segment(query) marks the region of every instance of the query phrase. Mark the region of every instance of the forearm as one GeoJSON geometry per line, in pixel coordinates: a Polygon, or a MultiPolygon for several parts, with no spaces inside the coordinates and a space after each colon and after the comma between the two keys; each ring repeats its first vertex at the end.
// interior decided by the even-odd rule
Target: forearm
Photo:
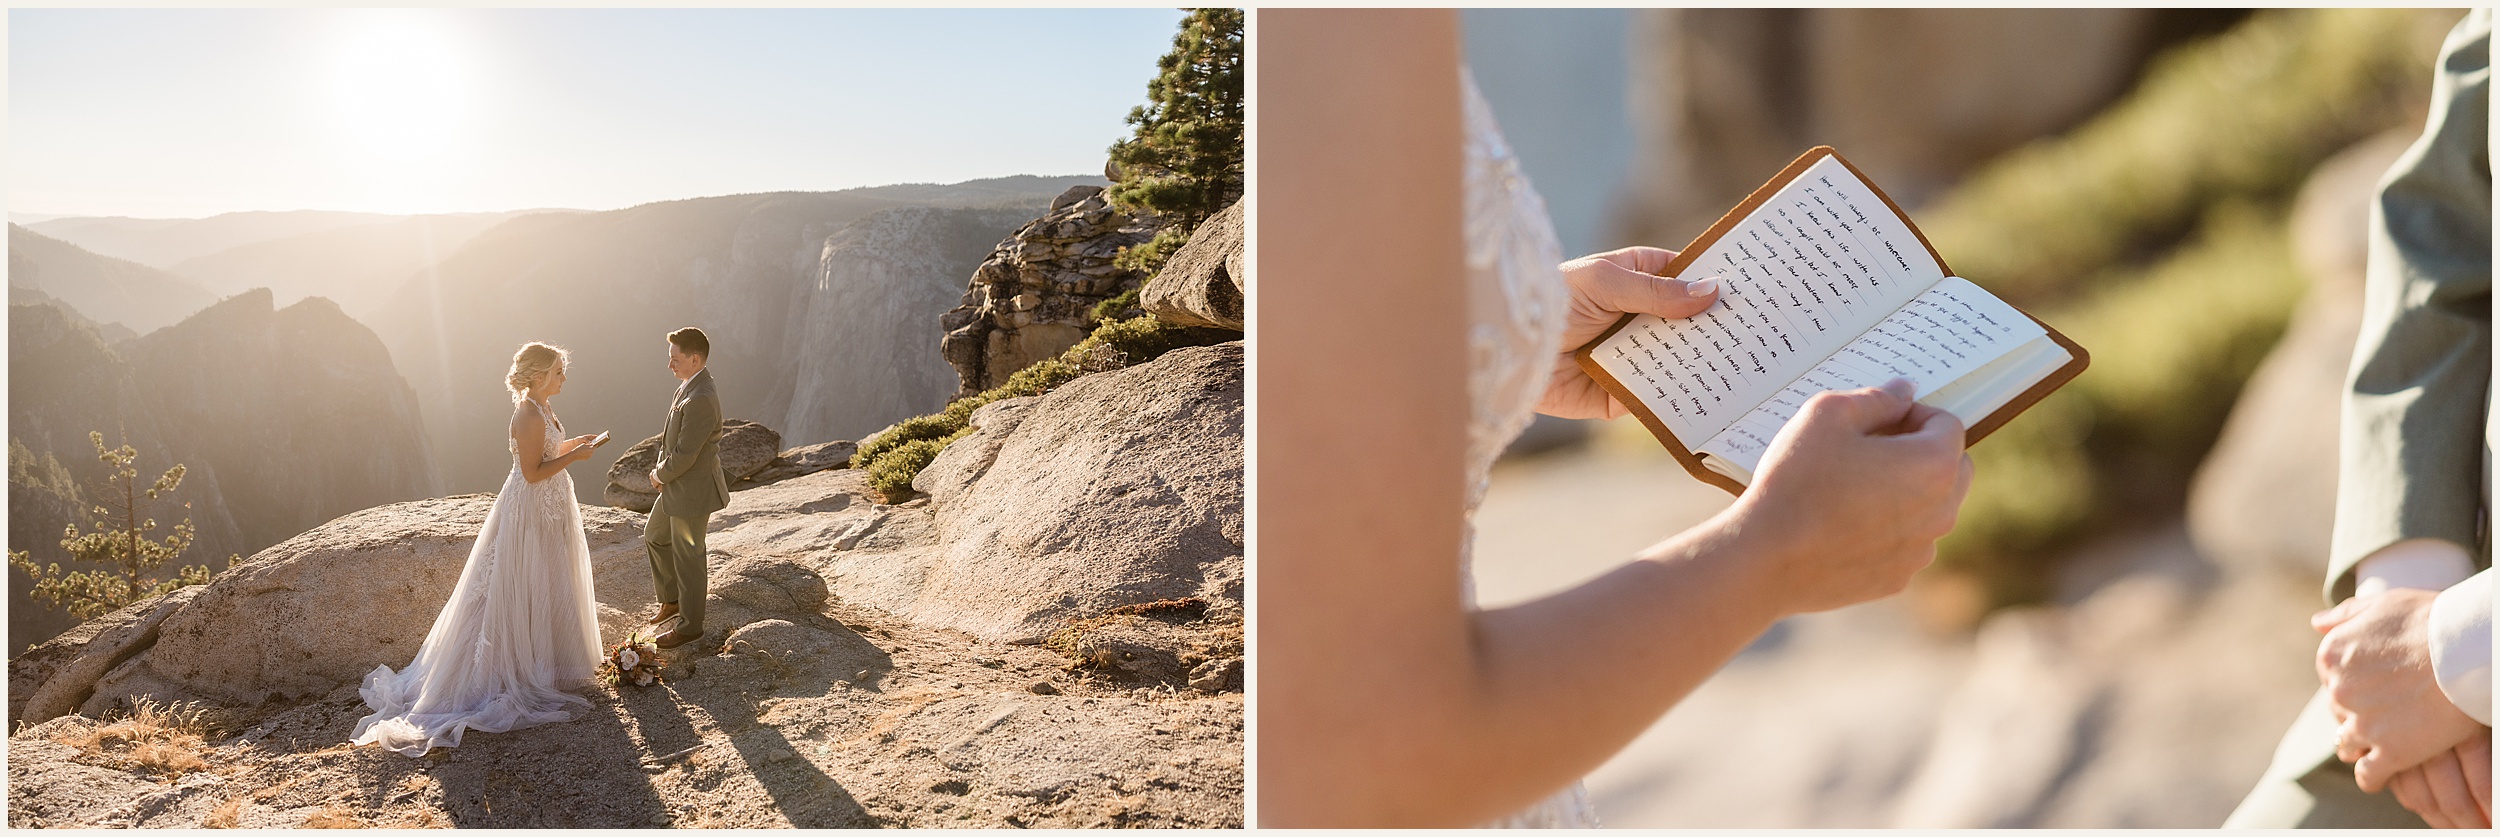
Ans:
{"type": "Polygon", "coordinates": [[[1569,590],[1536,601],[1470,614],[1451,601],[1451,618],[1414,650],[1372,649],[1404,657],[1402,666],[1375,668],[1337,686],[1356,699],[1334,703],[1326,743],[1330,757],[1297,761],[1338,777],[1303,777],[1309,785],[1348,789],[1330,804],[1337,825],[1460,826],[1483,822],[1532,804],[1600,765],[1708,678],[1775,620],[1775,610],[1747,568],[1749,546],[1717,520],[1664,542],[1642,558],[1569,590]]]}
{"type": "Polygon", "coordinates": [[[528,452],[523,453],[524,460],[519,463],[525,482],[535,484],[550,478],[586,456],[585,452],[573,450],[548,458],[540,458],[533,462],[527,461],[528,452]]]}
{"type": "Polygon", "coordinates": [[[1478,775],[1446,777],[1452,785],[1482,787],[1481,796],[1504,798],[1502,810],[1512,810],[1558,790],[1601,765],[1714,674],[1781,616],[1749,567],[1757,564],[1749,546],[1721,518],[1659,544],[1639,559],[1569,590],[1531,602],[1476,615],[1474,682],[1486,699],[1458,727],[1475,732],[1474,751],[1486,755],[1471,763],[1455,762],[1478,775]]]}

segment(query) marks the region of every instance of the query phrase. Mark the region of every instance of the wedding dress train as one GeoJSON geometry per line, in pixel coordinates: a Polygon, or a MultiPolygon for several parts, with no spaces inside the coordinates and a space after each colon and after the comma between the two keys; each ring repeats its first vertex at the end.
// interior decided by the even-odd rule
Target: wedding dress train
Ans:
{"type": "MultiPolygon", "coordinates": [[[[572,708],[588,708],[588,700],[559,690],[591,683],[601,656],[587,543],[570,476],[562,471],[536,484],[526,482],[517,464],[491,506],[457,584],[412,662],[399,673],[381,665],[366,676],[360,691],[372,713],[359,720],[351,739],[356,744],[375,743],[415,758],[438,746],[458,746],[464,731],[500,732],[573,718],[572,708]]],[[[559,444],[560,424],[547,421],[545,451],[559,444]]]]}
{"type": "MultiPolygon", "coordinates": [[[[1476,511],[1484,496],[1493,463],[1533,418],[1535,406],[1551,378],[1553,358],[1558,351],[1569,297],[1560,272],[1561,248],[1543,202],[1522,173],[1471,75],[1462,69],[1466,169],[1464,173],[1471,417],[1468,428],[1466,531],[1461,556],[1467,604],[1473,608],[1472,557],[1476,511]]],[[[1490,825],[1501,827],[1598,827],[1597,818],[1582,786],[1577,785],[1490,825]]]]}

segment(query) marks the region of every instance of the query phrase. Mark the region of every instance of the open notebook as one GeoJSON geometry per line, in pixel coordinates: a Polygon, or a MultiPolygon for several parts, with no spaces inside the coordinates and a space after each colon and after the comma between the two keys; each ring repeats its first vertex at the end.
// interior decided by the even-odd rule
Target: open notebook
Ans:
{"type": "Polygon", "coordinates": [[[1919,401],[1955,414],[1968,428],[1966,443],[1974,443],[2077,375],[2088,365],[2088,353],[2053,329],[1952,272],[1894,203],[1828,146],[1806,152],[1682,251],[1662,275],[1691,279],[1723,277],[1719,301],[1703,314],[1679,321],[1632,314],[1575,353],[1580,366],[1636,415],[1697,478],[1739,494],[1751,481],[1773,436],[1817,392],[1879,385],[1896,376],[1915,382],[1919,401]]]}

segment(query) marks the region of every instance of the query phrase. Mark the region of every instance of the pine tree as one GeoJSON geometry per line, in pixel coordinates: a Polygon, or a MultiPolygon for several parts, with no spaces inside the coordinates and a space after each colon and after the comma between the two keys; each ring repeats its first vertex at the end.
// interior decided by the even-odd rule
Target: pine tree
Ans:
{"type": "MultiPolygon", "coordinates": [[[[65,572],[61,564],[37,566],[26,551],[9,553],[8,562],[34,579],[33,598],[88,620],[128,604],[184,586],[205,583],[212,574],[206,566],[179,566],[172,577],[159,579],[152,572],[174,560],[194,541],[195,528],[187,516],[160,542],[149,537],[159,524],[152,518],[141,518],[143,500],[154,501],[177,489],[187,470],[182,464],[173,465],[150,486],[142,489],[134,463],[139,454],[130,444],[108,450],[100,432],[89,433],[100,462],[108,468],[111,489],[103,492],[105,499],[91,510],[96,531],[81,534],[75,522],[66,527],[60,546],[74,559],[100,565],[100,569],[65,572]]],[[[231,567],[238,558],[230,555],[226,564],[231,567]]]]}
{"type": "Polygon", "coordinates": [[[1204,221],[1243,196],[1244,142],[1243,10],[1239,9],[1199,9],[1188,12],[1168,54],[1158,60],[1159,74],[1148,84],[1148,103],[1134,108],[1126,121],[1135,128],[1132,136],[1110,147],[1114,184],[1106,193],[1106,201],[1123,209],[1154,214],[1163,227],[1154,240],[1123,251],[1121,264],[1151,273],[1204,221]]]}

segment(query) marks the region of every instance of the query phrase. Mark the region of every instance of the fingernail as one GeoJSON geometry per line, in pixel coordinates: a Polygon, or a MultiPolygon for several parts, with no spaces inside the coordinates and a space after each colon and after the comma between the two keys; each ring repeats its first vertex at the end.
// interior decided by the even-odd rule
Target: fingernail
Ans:
{"type": "Polygon", "coordinates": [[[1916,384],[1907,378],[1895,377],[1883,384],[1881,388],[1887,391],[1902,395],[1904,397],[1908,397],[1916,392],[1916,384]]]}
{"type": "Polygon", "coordinates": [[[1719,277],[1714,276],[1686,283],[1685,290],[1688,295],[1694,297],[1704,297],[1709,296],[1718,291],[1720,284],[1719,277]]]}

